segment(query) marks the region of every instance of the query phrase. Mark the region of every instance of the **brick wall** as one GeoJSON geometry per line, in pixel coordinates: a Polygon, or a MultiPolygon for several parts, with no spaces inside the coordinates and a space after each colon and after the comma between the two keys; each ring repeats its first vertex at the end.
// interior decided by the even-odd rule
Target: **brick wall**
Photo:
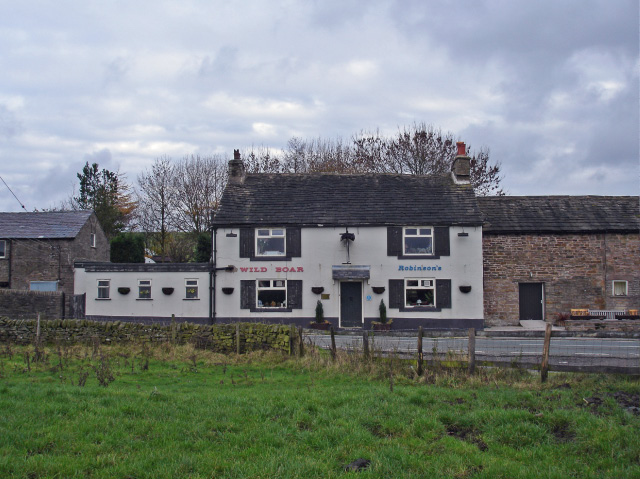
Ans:
{"type": "Polygon", "coordinates": [[[544,284],[545,307],[545,321],[554,320],[559,312],[568,312],[573,308],[606,309],[627,309],[640,307],[640,234],[526,235],[484,235],[483,246],[485,320],[488,326],[503,325],[517,325],[519,320],[519,282],[536,282],[544,284]],[[612,290],[612,280],[628,280],[629,295],[625,297],[613,297],[612,290]]]}
{"type": "Polygon", "coordinates": [[[42,319],[56,319],[63,318],[65,293],[57,292],[47,292],[18,290],[0,289],[0,316],[15,319],[33,319],[40,313],[42,319]]]}

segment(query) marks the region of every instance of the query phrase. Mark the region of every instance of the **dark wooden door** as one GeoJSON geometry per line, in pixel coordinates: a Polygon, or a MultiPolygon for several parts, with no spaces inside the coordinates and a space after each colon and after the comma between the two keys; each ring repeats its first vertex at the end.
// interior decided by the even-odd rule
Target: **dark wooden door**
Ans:
{"type": "Polygon", "coordinates": [[[519,304],[520,320],[544,320],[543,305],[543,283],[519,283],[519,304]]]}
{"type": "Polygon", "coordinates": [[[344,328],[349,328],[362,327],[362,282],[340,282],[340,325],[344,328]]]}

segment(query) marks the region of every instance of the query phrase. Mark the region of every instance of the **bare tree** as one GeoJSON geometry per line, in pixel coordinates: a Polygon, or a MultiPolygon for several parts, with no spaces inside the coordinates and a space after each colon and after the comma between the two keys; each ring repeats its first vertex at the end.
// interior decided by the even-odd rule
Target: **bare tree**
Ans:
{"type": "Polygon", "coordinates": [[[178,192],[175,226],[177,230],[185,232],[201,233],[209,230],[211,226],[211,213],[217,210],[228,176],[226,158],[216,155],[209,157],[201,157],[197,155],[185,156],[176,168],[176,185],[178,192]]]}
{"type": "Polygon", "coordinates": [[[165,259],[167,255],[167,248],[171,233],[175,228],[178,204],[178,193],[176,173],[176,169],[169,157],[165,156],[156,159],[150,170],[146,170],[138,176],[138,214],[139,228],[147,235],[147,245],[165,259]]]}

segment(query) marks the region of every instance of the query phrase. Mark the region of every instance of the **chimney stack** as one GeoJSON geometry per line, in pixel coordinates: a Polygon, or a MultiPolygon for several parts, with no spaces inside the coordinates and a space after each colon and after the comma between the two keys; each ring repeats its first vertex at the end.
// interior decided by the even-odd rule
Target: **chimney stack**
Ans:
{"type": "Polygon", "coordinates": [[[455,184],[470,184],[470,158],[466,154],[466,146],[464,142],[456,142],[457,150],[457,155],[454,160],[452,166],[452,174],[455,184]]]}
{"type": "Polygon", "coordinates": [[[242,185],[244,182],[246,177],[246,173],[244,164],[240,156],[240,151],[234,148],[234,159],[229,162],[229,176],[228,180],[230,184],[237,185],[242,185]]]}

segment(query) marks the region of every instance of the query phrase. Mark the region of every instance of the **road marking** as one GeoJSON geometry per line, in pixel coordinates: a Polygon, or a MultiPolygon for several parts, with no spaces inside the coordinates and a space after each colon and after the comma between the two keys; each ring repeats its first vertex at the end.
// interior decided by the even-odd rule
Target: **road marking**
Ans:
{"type": "Polygon", "coordinates": [[[595,356],[611,356],[610,354],[604,353],[582,353],[576,352],[575,355],[595,356]]]}

